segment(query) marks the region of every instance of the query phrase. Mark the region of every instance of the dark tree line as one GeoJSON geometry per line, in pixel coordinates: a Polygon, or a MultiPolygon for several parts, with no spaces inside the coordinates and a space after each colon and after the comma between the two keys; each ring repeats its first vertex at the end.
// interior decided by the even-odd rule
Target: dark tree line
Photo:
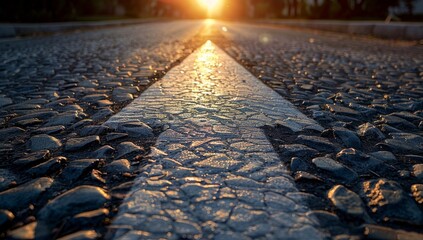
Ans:
{"type": "MultiPolygon", "coordinates": [[[[24,22],[35,21],[39,22],[44,21],[62,21],[77,20],[82,17],[97,16],[144,17],[205,17],[207,13],[194,5],[198,4],[197,0],[0,0],[0,21],[24,22]]],[[[266,17],[285,18],[337,19],[356,19],[377,18],[381,19],[387,17],[389,8],[397,6],[401,3],[407,8],[407,14],[412,16],[415,3],[422,0],[222,0],[224,4],[221,14],[222,18],[240,18],[251,17],[262,18],[266,17]]]]}
{"type": "Polygon", "coordinates": [[[139,17],[203,17],[205,13],[199,8],[192,8],[187,6],[198,4],[196,0],[0,0],[0,21],[26,22],[61,21],[77,20],[82,17],[99,16],[139,17]]]}
{"type": "Polygon", "coordinates": [[[12,21],[53,21],[71,20],[78,16],[101,14],[110,15],[114,14],[113,9],[115,0],[55,0],[2,0],[0,3],[0,16],[1,20],[12,21]]]}
{"type": "Polygon", "coordinates": [[[388,11],[390,7],[398,7],[401,3],[407,7],[408,11],[408,15],[413,15],[413,10],[416,2],[422,0],[315,0],[311,1],[303,0],[250,0],[255,7],[255,17],[268,17],[293,18],[335,19],[346,19],[369,18],[385,18],[389,13],[388,11]]]}
{"type": "Polygon", "coordinates": [[[122,8],[123,15],[130,17],[137,17],[141,15],[143,10],[147,8],[147,5],[152,2],[149,0],[0,0],[0,20],[5,21],[15,21],[19,22],[34,21],[66,21],[78,19],[78,17],[99,16],[113,16],[120,15],[118,10],[122,8]]]}

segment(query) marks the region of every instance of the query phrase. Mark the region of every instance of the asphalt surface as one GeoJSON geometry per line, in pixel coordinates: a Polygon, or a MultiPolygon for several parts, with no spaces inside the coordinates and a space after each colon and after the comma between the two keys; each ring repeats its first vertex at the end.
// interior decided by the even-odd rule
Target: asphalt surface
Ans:
{"type": "MultiPolygon", "coordinates": [[[[181,21],[164,23],[154,23],[45,37],[0,42],[0,136],[2,157],[0,165],[0,229],[3,235],[16,239],[37,237],[51,238],[76,233],[87,238],[105,237],[110,232],[108,228],[135,179],[150,160],[146,158],[160,133],[166,130],[166,126],[142,126],[142,138],[138,130],[112,129],[102,125],[110,116],[118,112],[170,69],[210,39],[258,78],[292,103],[302,112],[326,128],[323,132],[310,131],[298,132],[289,131],[295,123],[287,122],[265,128],[265,132],[305,198],[309,199],[309,206],[326,234],[338,239],[367,237],[372,239],[386,239],[390,236],[419,239],[423,220],[422,208],[423,150],[422,144],[423,112],[423,49],[412,42],[397,42],[318,32],[303,31],[260,25],[204,21],[181,21]]],[[[148,228],[137,237],[148,236],[148,228]]],[[[191,237],[179,234],[174,238],[191,237]]]]}

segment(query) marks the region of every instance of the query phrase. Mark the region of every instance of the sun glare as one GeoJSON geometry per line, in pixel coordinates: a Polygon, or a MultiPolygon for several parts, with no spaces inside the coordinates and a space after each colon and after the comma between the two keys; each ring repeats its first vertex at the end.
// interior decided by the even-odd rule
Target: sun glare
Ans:
{"type": "Polygon", "coordinates": [[[199,3],[208,10],[214,10],[217,6],[219,2],[219,0],[198,0],[199,3]]]}
{"type": "Polygon", "coordinates": [[[221,0],[197,0],[200,5],[206,9],[209,15],[214,14],[217,9],[218,9],[221,2],[221,0]]]}

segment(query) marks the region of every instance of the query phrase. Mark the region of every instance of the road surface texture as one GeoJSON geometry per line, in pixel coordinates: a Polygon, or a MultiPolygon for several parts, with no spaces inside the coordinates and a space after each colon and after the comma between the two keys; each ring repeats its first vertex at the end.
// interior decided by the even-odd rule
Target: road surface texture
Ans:
{"type": "Polygon", "coordinates": [[[0,236],[16,239],[85,238],[148,239],[152,238],[195,239],[271,238],[276,239],[332,238],[339,239],[421,239],[423,219],[423,136],[423,49],[411,42],[395,42],[326,33],[294,30],[261,25],[197,20],[147,24],[4,42],[0,43],[0,211],[0,236]]]}
{"type": "Polygon", "coordinates": [[[193,238],[205,238],[228,239],[249,237],[321,239],[320,233],[312,227],[313,220],[306,216],[308,209],[300,200],[294,201],[287,196],[296,196],[298,192],[263,131],[259,128],[266,124],[273,125],[282,120],[297,122],[299,130],[305,128],[322,130],[321,126],[306,117],[280,96],[255,78],[241,66],[208,41],[205,45],[168,73],[162,80],[153,85],[129,106],[108,120],[105,124],[118,130],[121,124],[127,125],[139,121],[152,125],[159,123],[170,125],[159,137],[152,159],[156,164],[146,167],[146,176],[141,177],[122,206],[112,227],[119,230],[114,237],[121,238],[136,236],[139,231],[152,232],[145,237],[169,238],[178,235],[184,235],[193,238]],[[128,225],[132,231],[127,232],[128,225]]]}

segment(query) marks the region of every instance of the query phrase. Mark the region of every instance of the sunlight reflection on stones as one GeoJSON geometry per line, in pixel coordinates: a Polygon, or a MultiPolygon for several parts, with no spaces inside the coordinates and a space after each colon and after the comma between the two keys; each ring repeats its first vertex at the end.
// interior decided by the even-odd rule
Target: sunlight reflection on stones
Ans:
{"type": "MultiPolygon", "coordinates": [[[[302,120],[291,124],[293,130],[321,127],[294,108],[291,104],[258,80],[209,41],[180,65],[171,70],[162,80],[154,84],[137,99],[120,113],[112,117],[106,124],[110,126],[127,121],[139,121],[149,123],[159,121],[170,126],[158,138],[155,148],[165,154],[150,154],[151,163],[144,167],[134,186],[130,196],[121,207],[117,218],[113,224],[120,224],[119,219],[127,213],[137,214],[137,219],[125,224],[131,228],[151,233],[152,238],[186,237],[194,239],[210,239],[221,235],[234,236],[238,234],[247,237],[275,238],[284,232],[298,234],[294,229],[307,223],[316,223],[312,216],[302,217],[292,217],[305,215],[309,210],[300,199],[289,199],[285,194],[298,192],[292,179],[274,151],[260,127],[284,121],[291,116],[302,120]],[[165,233],[152,226],[150,231],[143,223],[163,223],[167,228],[169,216],[173,220],[172,229],[165,233]],[[288,223],[281,224],[268,216],[279,213],[291,216],[288,223]]],[[[309,224],[312,239],[319,239],[324,235],[316,229],[317,225],[309,224]]],[[[123,236],[126,232],[122,229],[115,237],[123,236]]]]}

